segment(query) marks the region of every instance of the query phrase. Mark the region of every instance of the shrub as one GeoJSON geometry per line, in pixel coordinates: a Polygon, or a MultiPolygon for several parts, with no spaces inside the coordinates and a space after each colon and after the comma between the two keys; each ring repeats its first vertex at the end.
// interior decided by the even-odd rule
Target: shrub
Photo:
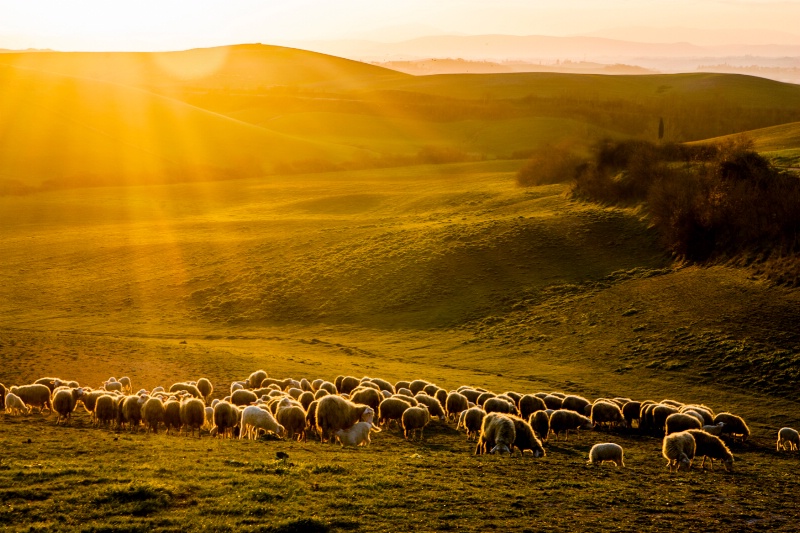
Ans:
{"type": "Polygon", "coordinates": [[[564,182],[575,178],[576,172],[582,161],[568,149],[559,147],[548,147],[532,152],[530,158],[517,173],[517,184],[521,186],[534,186],[558,183],[564,182]]]}

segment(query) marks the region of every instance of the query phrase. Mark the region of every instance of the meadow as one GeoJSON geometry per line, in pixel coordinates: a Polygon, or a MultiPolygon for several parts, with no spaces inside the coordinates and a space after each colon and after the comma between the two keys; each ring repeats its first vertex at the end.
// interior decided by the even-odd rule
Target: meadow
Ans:
{"type": "Polygon", "coordinates": [[[745,417],[753,434],[744,444],[734,444],[735,469],[668,473],[658,439],[633,430],[583,431],[566,441],[548,440],[546,458],[480,456],[454,424],[431,423],[422,442],[406,442],[396,428],[375,434],[368,448],[271,440],[245,441],[95,429],[80,406],[68,428],[55,425],[55,416],[0,414],[0,529],[12,531],[533,531],[796,530],[797,453],[775,452],[777,429],[798,424],[799,292],[770,282],[757,268],[721,261],[707,267],[677,260],[666,252],[641,205],[609,206],[575,199],[568,183],[519,188],[515,178],[527,152],[558,143],[584,154],[600,138],[655,137],[659,114],[669,108],[689,117],[679,127],[665,114],[670,140],[692,141],[769,126],[752,135],[762,153],[796,149],[798,87],[744,76],[711,75],[587,77],[568,75],[411,76],[299,51],[247,46],[170,55],[3,54],[0,75],[6,87],[0,107],[18,143],[0,146],[0,381],[8,386],[54,375],[96,388],[111,376],[130,375],[135,390],[206,376],[222,398],[232,382],[262,367],[272,376],[332,380],[339,374],[396,380],[422,378],[449,390],[467,384],[501,392],[561,391],[586,396],[697,402],[745,417]],[[592,443],[616,441],[626,448],[626,468],[585,465],[592,443]],[[213,75],[190,72],[209,62],[210,53],[220,65],[213,75]],[[456,154],[456,161],[418,164],[436,153],[456,154]],[[315,164],[331,171],[302,173],[315,164]]]}

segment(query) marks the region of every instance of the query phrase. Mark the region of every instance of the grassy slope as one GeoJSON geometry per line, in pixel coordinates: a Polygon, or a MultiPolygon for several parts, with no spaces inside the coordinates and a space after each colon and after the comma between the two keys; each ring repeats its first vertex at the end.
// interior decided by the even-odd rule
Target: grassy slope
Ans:
{"type": "Polygon", "coordinates": [[[764,285],[733,269],[673,269],[635,212],[570,202],[561,186],[515,189],[512,164],[498,162],[199,184],[74,190],[0,199],[0,381],[8,384],[54,374],[94,385],[112,375],[131,375],[136,388],[208,376],[222,395],[229,382],[261,367],[278,376],[333,377],[338,374],[373,375],[393,379],[424,377],[450,389],[466,382],[500,391],[566,390],[593,397],[614,395],[702,402],[745,415],[753,431],[752,443],[736,449],[737,473],[670,475],[664,470],[656,438],[586,433],[567,443],[548,443],[545,460],[471,457],[472,446],[451,428],[431,427],[425,444],[407,444],[393,431],[376,435],[371,449],[348,451],[316,444],[248,443],[112,433],[88,428],[84,413],[67,429],[55,428],[53,418],[1,416],[0,448],[14,451],[0,456],[0,519],[11,528],[138,530],[223,529],[257,530],[266,524],[299,528],[310,516],[330,530],[347,530],[536,529],[606,531],[609,518],[625,530],[660,531],[681,526],[703,529],[791,529],[798,511],[791,471],[797,459],[772,452],[776,428],[797,423],[796,375],[798,292],[764,285]],[[625,445],[627,470],[584,467],[588,447],[606,439],[625,445]],[[275,450],[288,451],[290,465],[273,461],[275,450]]]}
{"type": "MultiPolygon", "coordinates": [[[[753,141],[755,149],[776,161],[779,165],[796,167],[800,165],[800,123],[795,122],[786,124],[744,132],[739,135],[744,135],[753,141]]],[[[732,135],[705,140],[697,143],[719,143],[737,137],[732,135]]]]}
{"type": "Polygon", "coordinates": [[[151,93],[119,85],[12,68],[0,68],[0,82],[4,88],[0,105],[4,142],[0,143],[0,178],[35,187],[44,181],[65,182],[135,183],[159,182],[208,177],[248,176],[272,172],[279,164],[308,159],[323,159],[335,162],[354,158],[359,150],[339,145],[318,143],[289,137],[151,93]]]}

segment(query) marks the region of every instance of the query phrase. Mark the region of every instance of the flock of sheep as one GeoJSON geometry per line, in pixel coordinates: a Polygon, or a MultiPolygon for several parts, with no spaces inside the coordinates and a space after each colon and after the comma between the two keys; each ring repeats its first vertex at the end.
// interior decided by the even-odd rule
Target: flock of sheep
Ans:
{"type": "MultiPolygon", "coordinates": [[[[130,378],[112,378],[93,389],[56,378],[42,378],[31,384],[7,388],[0,383],[0,407],[9,415],[28,414],[33,408],[57,413],[56,424],[67,423],[79,403],[90,413],[94,425],[136,431],[143,426],[149,431],[183,431],[193,435],[205,428],[212,436],[257,439],[263,432],[305,442],[310,433],[323,442],[339,442],[343,446],[370,445],[370,434],[398,425],[407,439],[422,439],[424,430],[434,417],[445,423],[457,423],[457,429],[466,431],[467,440],[477,440],[475,454],[529,452],[536,458],[546,455],[542,442],[552,437],[568,439],[569,432],[602,427],[623,427],[663,437],[662,453],[670,470],[690,469],[695,457],[702,457],[701,469],[707,460],[720,460],[728,471],[733,467],[734,457],[724,440],[745,440],[751,432],[742,417],[729,413],[716,413],[702,404],[685,404],[672,400],[638,402],[627,398],[601,398],[592,402],[580,396],[552,393],[521,394],[513,391],[497,394],[481,388],[464,386],[450,392],[424,380],[389,382],[380,378],[339,376],[333,381],[271,378],[261,369],[244,380],[233,382],[223,399],[211,399],[214,389],[209,379],[173,384],[168,390],[163,387],[133,392],[130,378]]],[[[624,448],[613,442],[595,444],[590,450],[588,463],[612,462],[617,466],[624,466],[624,448]]],[[[799,450],[800,434],[790,427],[779,430],[776,449],[799,450]]]]}

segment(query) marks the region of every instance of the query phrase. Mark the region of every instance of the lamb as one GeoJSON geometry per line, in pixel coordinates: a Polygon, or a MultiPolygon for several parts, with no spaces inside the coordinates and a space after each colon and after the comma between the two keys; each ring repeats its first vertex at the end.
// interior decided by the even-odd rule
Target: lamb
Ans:
{"type": "Polygon", "coordinates": [[[445,420],[445,413],[444,409],[439,401],[435,397],[429,396],[425,394],[418,394],[415,398],[419,404],[422,404],[426,406],[431,416],[432,417],[436,417],[440,420],[445,420]]]}
{"type": "Polygon", "coordinates": [[[461,393],[455,392],[451,392],[447,395],[445,406],[446,416],[450,419],[455,420],[461,412],[469,408],[469,402],[468,397],[461,393]]]}
{"type": "Polygon", "coordinates": [[[301,389],[296,387],[290,387],[287,392],[289,396],[296,400],[300,399],[298,398],[305,392],[301,389]]]}
{"type": "Polygon", "coordinates": [[[662,456],[667,459],[667,465],[671,472],[678,471],[683,467],[687,470],[691,469],[691,464],[694,458],[696,449],[696,443],[693,435],[689,431],[670,434],[664,437],[662,445],[662,456]]]}
{"type": "Polygon", "coordinates": [[[515,426],[513,420],[506,415],[499,413],[490,413],[484,417],[475,453],[476,455],[490,453],[505,452],[511,454],[511,450],[514,445],[516,438],[515,426]]]}
{"type": "Polygon", "coordinates": [[[212,393],[214,389],[212,383],[208,379],[203,377],[199,379],[196,385],[197,389],[201,394],[204,401],[207,404],[212,393]]]}
{"type": "Polygon", "coordinates": [[[529,419],[532,414],[537,411],[543,411],[547,409],[546,405],[542,399],[533,395],[526,394],[520,398],[518,404],[521,418],[529,419]]]}
{"type": "Polygon", "coordinates": [[[279,424],[283,426],[286,432],[287,437],[292,441],[296,436],[298,441],[306,442],[306,435],[305,431],[306,423],[306,413],[301,406],[291,405],[277,410],[276,417],[279,424]]]}
{"type": "Polygon", "coordinates": [[[692,429],[702,429],[702,422],[696,418],[685,413],[673,413],[666,418],[664,429],[666,435],[667,435],[692,429]]]}
{"type": "Polygon", "coordinates": [[[458,428],[462,428],[466,429],[468,441],[471,441],[473,437],[478,438],[481,429],[483,418],[487,415],[480,407],[474,407],[461,412],[459,420],[458,428]]]}
{"type": "Polygon", "coordinates": [[[722,460],[724,466],[727,471],[732,471],[734,458],[731,452],[720,438],[698,429],[695,429],[686,431],[693,436],[695,441],[695,457],[703,456],[703,460],[700,467],[703,468],[706,458],[710,459],[711,465],[710,469],[713,470],[713,460],[722,460]]]}
{"type": "Polygon", "coordinates": [[[258,430],[263,430],[266,432],[272,432],[280,437],[284,435],[284,427],[280,425],[270,412],[258,406],[248,406],[242,411],[241,416],[239,439],[243,439],[246,435],[248,439],[258,439],[258,430]]]}
{"type": "Polygon", "coordinates": [[[235,428],[239,421],[239,412],[235,405],[229,402],[222,401],[214,407],[214,423],[216,430],[216,434],[224,437],[227,435],[232,437],[234,428],[235,428]]]}
{"type": "Polygon", "coordinates": [[[245,406],[253,404],[258,400],[258,396],[254,392],[250,390],[242,389],[234,392],[231,396],[230,402],[234,405],[239,406],[245,406]]]}
{"type": "Polygon", "coordinates": [[[341,443],[342,447],[349,446],[367,446],[371,443],[370,436],[371,432],[379,432],[382,430],[369,422],[362,421],[356,423],[348,429],[340,429],[335,432],[336,439],[341,443]]]}
{"type": "Polygon", "coordinates": [[[338,430],[348,428],[360,420],[365,410],[369,408],[367,405],[353,403],[338,396],[329,395],[320,399],[317,406],[316,415],[317,429],[322,442],[328,441],[333,433],[338,430]]]}
{"type": "Polygon", "coordinates": [[[205,423],[205,404],[202,399],[194,398],[188,398],[180,401],[180,413],[181,423],[183,427],[188,429],[193,437],[195,429],[198,431],[198,437],[200,437],[200,429],[205,423]]]}
{"type": "Polygon", "coordinates": [[[542,457],[546,455],[545,451],[540,440],[535,436],[534,431],[528,422],[514,415],[509,416],[514,423],[515,433],[514,448],[519,450],[522,455],[526,450],[530,450],[535,458],[542,457]]]}
{"type": "Polygon", "coordinates": [[[97,398],[94,405],[93,417],[96,424],[106,426],[116,418],[118,406],[118,399],[111,395],[105,393],[97,398]]]}
{"type": "Polygon", "coordinates": [[[10,415],[23,414],[28,414],[30,411],[30,409],[24,402],[21,398],[12,392],[8,392],[5,396],[5,412],[10,415]]]}
{"type": "Polygon", "coordinates": [[[56,389],[53,395],[52,402],[53,408],[57,414],[56,424],[58,425],[62,420],[66,423],[68,423],[78,401],[84,394],[83,389],[79,388],[74,389],[66,388],[56,389]]]}
{"type": "Polygon", "coordinates": [[[744,420],[740,416],[725,412],[716,415],[713,421],[715,424],[722,422],[725,424],[721,433],[730,435],[734,438],[741,438],[743,442],[749,437],[750,431],[744,420]]]}
{"type": "Polygon", "coordinates": [[[405,439],[409,441],[409,433],[411,436],[411,440],[414,440],[414,436],[417,430],[419,431],[419,440],[423,440],[423,435],[424,427],[427,426],[430,421],[431,417],[427,408],[424,404],[415,407],[411,407],[404,411],[401,420],[405,439]]]}
{"type": "Polygon", "coordinates": [[[165,415],[165,409],[163,401],[157,397],[150,397],[145,402],[142,408],[142,418],[145,424],[153,433],[157,433],[159,424],[163,423],[165,415]]]}
{"type": "Polygon", "coordinates": [[[514,405],[518,407],[522,394],[518,393],[514,391],[507,391],[500,395],[505,397],[512,398],[514,405]]]}
{"type": "Polygon", "coordinates": [[[584,413],[586,406],[590,404],[589,400],[580,396],[574,395],[567,395],[563,400],[561,407],[562,409],[566,409],[574,411],[580,414],[584,413]]]}
{"type": "Polygon", "coordinates": [[[795,429],[788,427],[784,427],[779,430],[778,434],[778,438],[776,446],[776,451],[785,450],[788,444],[789,451],[797,451],[800,446],[800,433],[795,429]]]}
{"type": "Polygon", "coordinates": [[[620,423],[624,421],[623,413],[618,405],[609,401],[598,401],[592,405],[590,417],[593,425],[609,424],[610,426],[616,423],[620,423]]]}
{"type": "Polygon", "coordinates": [[[405,388],[400,388],[396,391],[395,395],[400,395],[412,398],[414,397],[414,393],[409,389],[405,388]]]}
{"type": "Polygon", "coordinates": [[[535,433],[540,439],[544,441],[548,440],[550,431],[550,415],[548,415],[546,411],[537,411],[532,413],[528,420],[535,433]]]}
{"type": "Polygon", "coordinates": [[[624,460],[624,453],[623,449],[620,445],[613,443],[598,443],[593,446],[589,453],[589,458],[586,464],[601,464],[607,461],[614,463],[616,467],[625,467],[624,460]]]}
{"type": "Polygon", "coordinates": [[[37,407],[41,413],[46,407],[48,411],[52,412],[51,391],[46,385],[38,384],[30,384],[32,385],[12,386],[9,391],[19,397],[29,408],[37,407]]]}
{"type": "Polygon", "coordinates": [[[428,395],[435,398],[436,392],[441,388],[434,384],[428,384],[423,388],[422,392],[424,392],[428,395]]]}

